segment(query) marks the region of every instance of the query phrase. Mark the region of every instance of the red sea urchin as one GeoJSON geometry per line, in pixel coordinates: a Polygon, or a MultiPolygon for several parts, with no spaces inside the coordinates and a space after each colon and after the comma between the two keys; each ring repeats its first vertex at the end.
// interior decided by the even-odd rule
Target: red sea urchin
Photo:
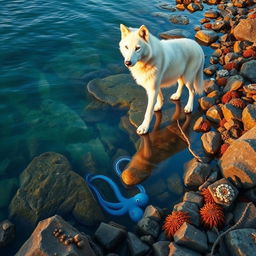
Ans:
{"type": "Polygon", "coordinates": [[[177,230],[179,229],[184,222],[190,223],[190,217],[188,213],[187,212],[177,211],[173,211],[172,214],[167,216],[164,222],[163,226],[163,230],[164,230],[167,237],[172,238],[177,230]]]}
{"type": "Polygon", "coordinates": [[[202,132],[206,132],[210,130],[211,126],[210,122],[208,120],[204,120],[200,125],[200,129],[202,132]]]}
{"type": "Polygon", "coordinates": [[[228,92],[223,95],[221,100],[223,104],[224,104],[228,103],[231,99],[238,98],[239,96],[238,92],[236,91],[230,91],[228,92]]]}
{"type": "Polygon", "coordinates": [[[201,195],[203,196],[204,202],[205,204],[210,203],[215,203],[215,202],[208,188],[204,188],[203,190],[202,188],[201,195]]]}
{"type": "Polygon", "coordinates": [[[216,204],[210,203],[206,203],[200,210],[200,214],[201,220],[203,224],[206,228],[211,229],[214,227],[219,227],[223,226],[225,220],[224,213],[221,207],[216,204]]]}

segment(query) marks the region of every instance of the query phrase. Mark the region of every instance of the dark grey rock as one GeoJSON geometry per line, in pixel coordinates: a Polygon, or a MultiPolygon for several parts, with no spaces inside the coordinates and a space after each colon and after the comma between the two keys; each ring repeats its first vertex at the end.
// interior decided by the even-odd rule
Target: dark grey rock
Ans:
{"type": "Polygon", "coordinates": [[[223,115],[226,120],[228,121],[234,119],[241,120],[242,116],[242,109],[234,107],[232,104],[226,103],[228,104],[223,105],[222,110],[223,115]]]}
{"type": "Polygon", "coordinates": [[[123,240],[126,236],[126,231],[120,228],[118,228],[108,224],[102,222],[96,231],[94,235],[96,240],[105,248],[109,250],[111,250],[117,247],[118,247],[119,243],[123,241],[123,240]]]}
{"type": "Polygon", "coordinates": [[[144,218],[143,218],[137,223],[137,227],[140,234],[147,235],[151,235],[155,238],[157,238],[160,230],[160,226],[159,226],[158,222],[150,218],[146,217],[144,218]]]}
{"type": "Polygon", "coordinates": [[[15,237],[15,227],[13,223],[12,223],[8,220],[3,220],[5,221],[0,222],[0,248],[5,247],[12,242],[15,237]]]}
{"type": "Polygon", "coordinates": [[[198,207],[202,207],[203,205],[203,198],[199,193],[192,191],[188,191],[190,192],[186,192],[183,197],[183,201],[186,202],[190,202],[194,203],[198,205],[198,207]]]}
{"type": "Polygon", "coordinates": [[[219,89],[218,85],[214,82],[216,81],[212,79],[208,80],[204,80],[204,90],[206,93],[207,94],[219,89]]]}
{"type": "Polygon", "coordinates": [[[213,64],[209,66],[204,69],[204,73],[209,76],[211,76],[216,73],[216,72],[218,68],[218,66],[214,64],[213,64]]]}
{"type": "MultiPolygon", "coordinates": [[[[250,60],[250,61],[243,63],[243,65],[241,67],[240,71],[241,75],[242,75],[246,78],[250,80],[251,82],[256,83],[256,60],[250,60]]],[[[256,20],[255,21],[256,23],[256,20]]]]}
{"type": "Polygon", "coordinates": [[[189,31],[182,29],[171,29],[173,30],[169,30],[161,33],[160,36],[162,39],[166,39],[181,38],[187,38],[191,37],[191,33],[189,31]]]}
{"type": "Polygon", "coordinates": [[[200,226],[200,218],[198,205],[194,203],[190,202],[182,202],[175,205],[174,204],[173,210],[176,211],[180,211],[187,212],[189,214],[191,223],[198,227],[200,226]]]}
{"type": "Polygon", "coordinates": [[[237,203],[234,212],[234,222],[236,223],[241,217],[243,215],[246,208],[247,206],[248,208],[246,211],[245,215],[240,225],[239,223],[239,228],[256,228],[256,208],[254,204],[252,203],[246,203],[240,202],[242,203],[237,203]]]}
{"type": "Polygon", "coordinates": [[[152,205],[148,205],[150,206],[147,206],[144,212],[143,218],[147,217],[152,218],[155,220],[159,221],[161,220],[161,216],[159,210],[155,207],[152,205]]]}
{"type": "Polygon", "coordinates": [[[169,243],[171,242],[167,241],[159,241],[155,243],[154,243],[152,247],[153,249],[154,256],[168,256],[169,252],[169,243]]]}
{"type": "Polygon", "coordinates": [[[230,232],[225,236],[225,241],[229,251],[230,255],[234,256],[249,255],[255,255],[256,249],[255,237],[254,239],[252,234],[256,234],[256,229],[250,228],[246,229],[237,229],[230,232]]]}
{"type": "Polygon", "coordinates": [[[215,31],[211,30],[201,30],[199,31],[195,34],[195,37],[200,41],[208,45],[217,41],[218,39],[218,35],[215,31]]]}
{"type": "Polygon", "coordinates": [[[230,182],[227,179],[223,178],[219,180],[218,180],[210,185],[209,184],[208,188],[214,200],[217,204],[221,205],[226,208],[230,207],[232,205],[236,198],[239,192],[238,191],[236,187],[230,182]],[[216,188],[221,188],[220,191],[220,196],[217,192],[216,188]],[[230,192],[230,194],[228,197],[227,193],[230,192]]]}
{"type": "Polygon", "coordinates": [[[150,249],[150,247],[146,244],[141,241],[136,235],[130,232],[128,232],[127,240],[129,249],[131,254],[131,256],[141,256],[146,255],[146,254],[150,249]]]}
{"type": "Polygon", "coordinates": [[[216,101],[214,98],[206,97],[205,96],[200,98],[199,99],[198,101],[200,106],[202,110],[206,111],[207,110],[214,105],[215,105],[216,101]]]}
{"type": "Polygon", "coordinates": [[[216,154],[218,151],[221,145],[221,136],[219,132],[211,131],[208,132],[203,134],[201,138],[201,139],[203,146],[204,150],[209,154],[216,154]]]}
{"type": "Polygon", "coordinates": [[[242,113],[242,121],[244,125],[245,130],[249,130],[255,126],[256,124],[256,105],[254,104],[248,104],[244,109],[242,113]]]}
{"type": "Polygon", "coordinates": [[[256,187],[252,188],[246,191],[244,194],[248,199],[254,203],[256,203],[256,187]]]}
{"type": "Polygon", "coordinates": [[[244,80],[242,76],[238,75],[233,76],[229,77],[225,86],[223,90],[225,92],[236,90],[240,89],[243,85],[244,84],[244,80]]]}
{"type": "Polygon", "coordinates": [[[150,235],[143,235],[145,236],[141,236],[140,239],[142,241],[149,245],[152,245],[155,241],[155,239],[150,235]]]}
{"type": "Polygon", "coordinates": [[[203,253],[207,252],[208,248],[207,239],[206,234],[198,229],[192,225],[185,222],[178,230],[174,235],[174,241],[179,245],[184,246],[190,249],[203,253]]]}
{"type": "Polygon", "coordinates": [[[186,25],[189,24],[189,20],[187,16],[183,15],[176,15],[174,14],[169,16],[169,20],[174,24],[186,25]]]}
{"type": "Polygon", "coordinates": [[[205,163],[201,163],[199,162],[194,158],[186,164],[184,174],[184,183],[187,187],[191,188],[195,187],[196,188],[201,185],[202,185],[209,175],[211,171],[211,166],[205,163]]]}
{"type": "Polygon", "coordinates": [[[225,152],[220,160],[220,166],[222,174],[225,178],[231,178],[234,184],[238,187],[242,187],[245,189],[255,188],[256,184],[256,165],[255,167],[256,159],[256,126],[248,131],[238,139],[233,142],[225,152]]]}
{"type": "Polygon", "coordinates": [[[216,240],[218,236],[213,230],[209,230],[206,232],[207,236],[208,243],[213,244],[216,240]]]}
{"type": "Polygon", "coordinates": [[[201,256],[201,254],[197,252],[196,252],[193,250],[188,249],[182,246],[180,246],[176,244],[173,242],[172,241],[169,245],[169,255],[167,256],[201,256]]]}

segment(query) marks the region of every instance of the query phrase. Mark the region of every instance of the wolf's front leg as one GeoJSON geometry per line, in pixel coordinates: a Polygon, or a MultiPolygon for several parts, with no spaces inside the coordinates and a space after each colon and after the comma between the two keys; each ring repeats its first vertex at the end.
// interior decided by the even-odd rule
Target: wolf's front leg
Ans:
{"type": "Polygon", "coordinates": [[[147,92],[148,100],[147,108],[145,113],[144,120],[141,125],[137,128],[137,132],[139,135],[147,133],[149,128],[150,124],[153,114],[153,110],[156,103],[156,101],[159,90],[155,89],[147,89],[146,92],[147,92]]]}

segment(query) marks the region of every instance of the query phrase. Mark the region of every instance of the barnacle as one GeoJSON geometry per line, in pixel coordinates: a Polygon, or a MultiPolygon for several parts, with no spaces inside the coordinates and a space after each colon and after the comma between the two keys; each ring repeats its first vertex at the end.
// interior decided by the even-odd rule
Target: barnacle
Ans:
{"type": "Polygon", "coordinates": [[[190,223],[190,217],[188,213],[187,212],[177,211],[173,211],[172,214],[167,216],[164,222],[163,226],[163,230],[164,230],[167,237],[172,238],[177,230],[179,229],[184,222],[190,223]]]}
{"type": "Polygon", "coordinates": [[[224,213],[221,207],[214,203],[206,203],[200,210],[200,214],[201,220],[203,224],[206,228],[212,229],[214,227],[221,227],[223,224],[225,219],[224,217],[224,213]]]}
{"type": "Polygon", "coordinates": [[[226,203],[231,202],[235,195],[235,193],[233,189],[230,185],[226,184],[221,184],[219,185],[215,188],[215,192],[214,194],[219,200],[224,202],[226,203]]]}

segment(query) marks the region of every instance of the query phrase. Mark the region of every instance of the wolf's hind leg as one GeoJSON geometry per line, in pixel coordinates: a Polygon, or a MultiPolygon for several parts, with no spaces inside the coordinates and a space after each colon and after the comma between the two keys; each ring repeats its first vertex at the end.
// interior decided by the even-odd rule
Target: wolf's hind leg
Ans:
{"type": "Polygon", "coordinates": [[[163,105],[163,96],[160,88],[158,95],[157,96],[157,101],[154,107],[154,111],[158,111],[161,110],[161,109],[163,105]]]}
{"type": "Polygon", "coordinates": [[[173,100],[179,100],[181,96],[184,84],[182,79],[180,78],[176,81],[178,81],[178,86],[177,91],[173,94],[171,95],[170,99],[173,100]]]}
{"type": "Polygon", "coordinates": [[[193,107],[194,95],[195,94],[194,89],[192,85],[192,83],[188,82],[186,84],[187,89],[188,87],[189,92],[189,96],[188,101],[184,109],[184,112],[187,113],[191,113],[193,111],[193,107]]]}

